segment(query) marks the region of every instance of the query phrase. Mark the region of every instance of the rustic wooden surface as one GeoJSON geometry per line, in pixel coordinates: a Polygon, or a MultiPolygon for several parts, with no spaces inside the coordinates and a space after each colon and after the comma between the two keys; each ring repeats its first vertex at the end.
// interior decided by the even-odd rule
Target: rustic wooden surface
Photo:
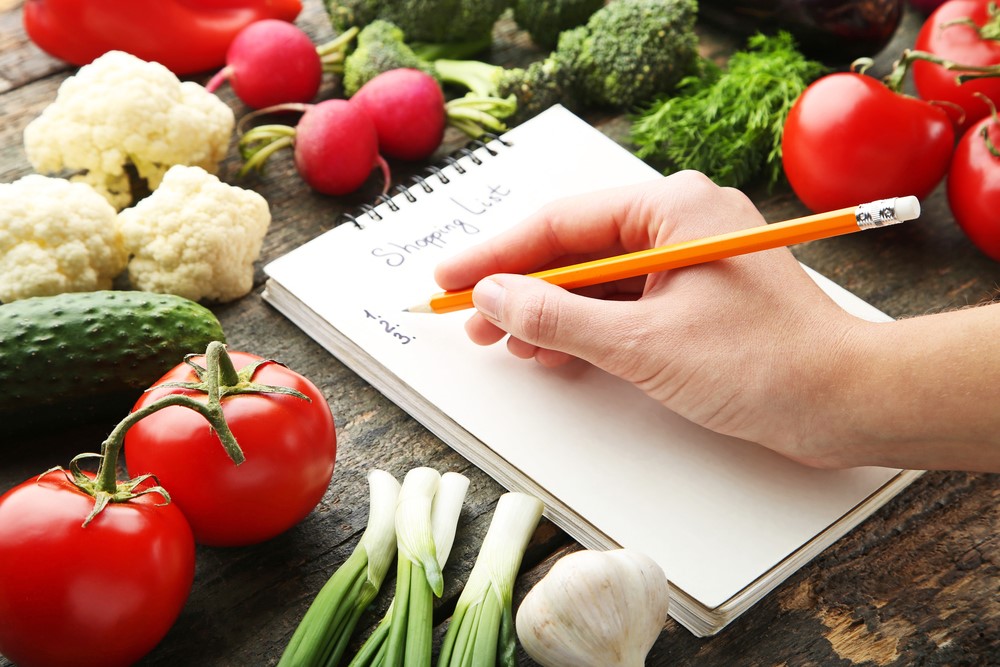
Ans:
{"type": "MultiPolygon", "coordinates": [[[[649,657],[649,665],[1000,665],[1000,487],[997,475],[936,472],[926,474],[893,502],[796,574],[717,637],[698,640],[671,619],[649,657]]],[[[284,535],[259,546],[235,549],[199,548],[194,590],[177,624],[141,665],[273,665],[315,593],[355,545],[367,518],[366,471],[378,466],[400,477],[419,464],[466,473],[472,483],[436,618],[443,625],[470,569],[501,487],[463,460],[260,300],[263,275],[258,269],[256,290],[240,301],[215,307],[232,347],[281,360],[311,378],[325,393],[336,417],[340,447],[334,479],[323,501],[305,521],[284,535]]],[[[798,257],[894,317],[908,317],[996,299],[1000,290],[1000,265],[983,258],[955,227],[940,189],[925,204],[920,223],[834,239],[796,248],[798,257]]],[[[0,0],[0,182],[10,182],[32,171],[21,149],[21,131],[53,98],[58,85],[72,71],[28,43],[21,26],[20,0],[0,0]]],[[[334,199],[313,194],[295,176],[288,161],[278,159],[263,178],[243,183],[260,191],[271,204],[274,222],[265,240],[261,265],[336,224],[338,214],[374,197],[377,182],[353,197],[334,199]]],[[[110,426],[100,425],[4,444],[5,457],[0,465],[0,493],[79,452],[95,450],[110,426]]],[[[580,547],[544,520],[527,554],[516,592],[516,601],[564,553],[580,547]]],[[[747,190],[771,221],[805,213],[793,195],[782,188],[747,190]]],[[[532,57],[523,37],[509,26],[499,28],[492,59],[505,64],[532,57]]],[[[319,0],[308,0],[298,23],[319,41],[331,36],[319,0]]],[[[622,142],[628,125],[624,118],[589,114],[588,119],[622,142]]],[[[921,18],[910,13],[886,54],[909,43],[921,18]]],[[[239,159],[233,150],[220,175],[234,182],[239,159]]],[[[362,624],[370,623],[383,612],[389,595],[382,595],[362,624]]],[[[240,115],[246,111],[226,89],[221,94],[240,115]]],[[[461,145],[461,137],[449,133],[443,152],[461,145]]],[[[413,168],[395,164],[397,181],[413,168]]],[[[333,81],[322,94],[337,94],[333,81]]],[[[655,531],[656,515],[646,517],[655,531]]]]}

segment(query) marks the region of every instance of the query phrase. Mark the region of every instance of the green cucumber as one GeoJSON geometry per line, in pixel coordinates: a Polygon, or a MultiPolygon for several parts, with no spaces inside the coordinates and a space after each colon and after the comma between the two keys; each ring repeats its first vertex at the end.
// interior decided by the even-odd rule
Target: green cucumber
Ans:
{"type": "Polygon", "coordinates": [[[111,290],[28,298],[0,305],[0,434],[48,431],[53,426],[97,421],[111,416],[123,419],[142,392],[190,353],[203,353],[212,340],[225,342],[223,330],[215,314],[200,304],[178,296],[137,291],[111,290]]]}

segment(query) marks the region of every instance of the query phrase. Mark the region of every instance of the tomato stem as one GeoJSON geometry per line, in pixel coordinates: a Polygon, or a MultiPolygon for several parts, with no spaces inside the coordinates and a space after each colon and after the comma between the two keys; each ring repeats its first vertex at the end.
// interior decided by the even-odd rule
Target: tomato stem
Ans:
{"type": "Polygon", "coordinates": [[[156,387],[179,387],[207,394],[207,400],[200,400],[188,394],[170,393],[132,412],[114,427],[101,446],[101,454],[80,454],[70,462],[71,481],[81,490],[95,498],[94,508],[83,524],[85,526],[111,502],[123,502],[146,493],[159,493],[170,503],[169,493],[160,486],[148,486],[139,491],[135,490],[152,476],[144,475],[121,482],[117,481],[117,467],[126,432],[137,422],[166,407],[179,406],[193,410],[204,416],[216,433],[230,458],[238,466],[246,459],[225,418],[221,401],[226,396],[253,393],[274,393],[288,395],[308,401],[312,400],[299,391],[286,387],[267,385],[254,382],[252,377],[262,365],[276,362],[266,359],[261,359],[237,371],[222,342],[214,341],[209,344],[205,353],[206,364],[203,368],[191,360],[195,355],[188,355],[184,361],[194,369],[199,382],[166,382],[156,387]],[[98,469],[93,480],[79,470],[79,459],[100,457],[98,469]]]}
{"type": "Polygon", "coordinates": [[[974,79],[1000,77],[1000,65],[982,66],[965,65],[924,51],[905,49],[899,59],[894,63],[892,71],[884,78],[885,85],[895,92],[901,92],[903,81],[910,65],[915,61],[920,60],[935,64],[949,71],[959,72],[956,76],[956,82],[961,84],[974,79]]]}
{"type": "Polygon", "coordinates": [[[996,3],[991,2],[988,6],[987,12],[989,18],[979,29],[979,33],[982,38],[986,40],[991,40],[995,41],[1000,40],[1000,12],[996,3]]]}
{"type": "Polygon", "coordinates": [[[962,25],[968,27],[977,33],[980,39],[996,41],[1000,39],[1000,12],[996,3],[992,2],[987,5],[987,19],[982,25],[976,24],[971,17],[964,17],[955,19],[941,24],[940,28],[945,28],[956,25],[962,25]]]}
{"type": "MultiPolygon", "coordinates": [[[[215,430],[230,456],[237,464],[242,463],[245,458],[225,420],[218,394],[218,384],[216,380],[214,401],[210,389],[208,402],[203,402],[183,394],[170,394],[130,414],[117,425],[101,445],[102,458],[95,481],[96,490],[114,494],[117,487],[117,463],[127,430],[137,422],[153,413],[170,406],[178,405],[197,411],[206,418],[215,430]]],[[[210,374],[209,387],[213,384],[210,374]]]]}

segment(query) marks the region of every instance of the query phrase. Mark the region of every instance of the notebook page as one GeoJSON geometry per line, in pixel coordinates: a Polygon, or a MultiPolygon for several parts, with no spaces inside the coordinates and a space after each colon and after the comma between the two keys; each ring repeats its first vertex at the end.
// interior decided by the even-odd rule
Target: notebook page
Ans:
{"type": "MultiPolygon", "coordinates": [[[[433,315],[402,312],[438,290],[431,273],[441,259],[505,229],[555,197],[658,178],[659,174],[571,113],[556,107],[504,135],[512,147],[495,146],[497,157],[485,156],[461,176],[446,166],[447,186],[431,176],[432,194],[413,187],[416,203],[400,201],[398,213],[378,208],[383,217],[360,230],[344,225],[265,267],[267,274],[385,366],[401,384],[425,397],[474,436],[622,546],[641,550],[660,562],[672,583],[710,609],[724,603],[883,485],[899,471],[871,468],[837,471],[810,470],[753,444],[713,434],[667,411],[632,386],[584,364],[552,371],[512,357],[502,346],[479,347],[467,340],[462,326],[469,313],[433,315]]],[[[830,283],[825,286],[856,310],[875,319],[882,315],[830,283]]]]}

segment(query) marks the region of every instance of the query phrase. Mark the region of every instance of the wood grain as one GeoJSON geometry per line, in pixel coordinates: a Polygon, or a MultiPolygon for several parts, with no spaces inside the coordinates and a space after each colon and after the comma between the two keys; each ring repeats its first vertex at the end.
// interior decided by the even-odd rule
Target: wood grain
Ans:
{"type": "MultiPolygon", "coordinates": [[[[253,293],[233,303],[214,306],[233,347],[278,359],[312,379],[322,390],[335,414],[340,444],[334,480],[319,506],[300,525],[266,544],[238,549],[199,548],[195,586],[180,619],[161,644],[140,663],[145,667],[176,666],[274,665],[313,596],[355,545],[367,519],[366,471],[377,466],[401,478],[410,467],[424,465],[465,473],[472,481],[452,559],[445,570],[447,585],[436,611],[439,636],[473,563],[501,487],[447,447],[260,300],[263,278],[261,265],[339,223],[341,213],[372,199],[382,185],[374,179],[357,195],[336,199],[312,193],[297,177],[288,158],[275,158],[263,176],[237,181],[238,157],[233,146],[220,176],[261,192],[272,206],[273,225],[266,237],[253,293]]],[[[649,665],[865,665],[1000,665],[1000,475],[930,472],[865,523],[796,574],[717,637],[699,640],[671,620],[647,660],[649,665]]],[[[941,190],[926,201],[920,223],[802,245],[794,251],[805,262],[895,317],[909,317],[993,300],[998,294],[1000,267],[979,254],[954,225],[941,190]]],[[[19,2],[0,4],[0,181],[9,182],[32,171],[20,146],[22,128],[52,100],[59,83],[73,71],[30,45],[21,26],[19,2]]],[[[99,424],[4,445],[5,460],[0,467],[0,492],[78,453],[95,450],[111,425],[99,424]]],[[[580,547],[546,520],[542,522],[528,551],[514,596],[517,602],[559,557],[580,547]]],[[[491,58],[501,64],[522,64],[539,54],[508,20],[499,25],[491,58]]],[[[805,214],[802,205],[786,190],[746,189],[770,221],[805,214]]],[[[299,22],[317,42],[332,36],[319,0],[308,0],[299,22]]],[[[590,112],[586,118],[620,142],[626,143],[628,122],[624,116],[590,112]]],[[[732,45],[705,30],[702,51],[720,58],[732,45]]],[[[361,623],[367,629],[384,613],[389,595],[382,595],[361,623]]],[[[894,45],[909,41],[920,20],[910,12],[894,45]]],[[[422,165],[394,164],[394,182],[402,182],[422,165]]],[[[463,137],[450,132],[439,157],[461,145],[463,137]]],[[[241,115],[247,110],[224,88],[220,95],[241,115]]],[[[324,95],[336,94],[336,82],[328,82],[324,95]]],[[[534,664],[521,652],[521,665],[534,664]]]]}

